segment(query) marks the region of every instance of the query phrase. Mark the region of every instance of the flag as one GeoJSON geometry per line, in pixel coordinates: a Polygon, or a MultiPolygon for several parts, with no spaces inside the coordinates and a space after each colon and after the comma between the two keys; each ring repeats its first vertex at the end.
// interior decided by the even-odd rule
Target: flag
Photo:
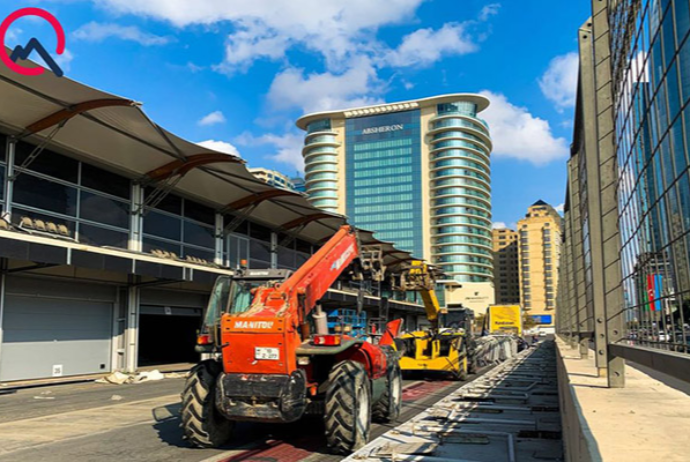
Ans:
{"type": "Polygon", "coordinates": [[[662,303],[661,299],[662,295],[662,275],[659,274],[655,274],[654,277],[655,300],[654,309],[656,311],[662,311],[662,303]]]}
{"type": "Polygon", "coordinates": [[[647,274],[647,301],[648,299],[647,307],[650,311],[654,311],[654,300],[655,296],[654,279],[654,274],[647,274]]]}

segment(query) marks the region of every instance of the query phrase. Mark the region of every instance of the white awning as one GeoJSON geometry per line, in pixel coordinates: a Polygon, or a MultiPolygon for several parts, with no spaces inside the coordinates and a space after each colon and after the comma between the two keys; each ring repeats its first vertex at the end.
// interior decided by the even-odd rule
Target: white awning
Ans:
{"type": "MultiPolygon", "coordinates": [[[[0,126],[8,134],[35,144],[46,143],[50,149],[76,156],[88,162],[111,169],[136,181],[152,185],[174,178],[179,178],[172,191],[218,209],[241,214],[250,212],[251,219],[278,231],[294,233],[300,238],[312,242],[325,242],[347,219],[343,216],[326,212],[311,205],[303,194],[274,188],[255,178],[247,169],[241,158],[209,149],[181,138],[167,131],[147,117],[138,102],[89,87],[66,77],[58,78],[48,70],[39,76],[22,76],[0,65],[0,126]]],[[[392,244],[377,240],[370,231],[361,231],[360,236],[365,245],[379,244],[383,246],[387,265],[397,266],[409,260],[411,254],[396,249],[392,244]]],[[[37,65],[26,61],[23,65],[37,65]]]]}

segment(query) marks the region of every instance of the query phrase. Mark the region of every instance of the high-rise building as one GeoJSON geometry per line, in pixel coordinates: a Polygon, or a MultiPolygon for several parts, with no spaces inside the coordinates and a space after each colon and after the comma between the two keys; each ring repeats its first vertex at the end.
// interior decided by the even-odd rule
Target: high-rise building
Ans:
{"type": "Polygon", "coordinates": [[[296,187],[292,180],[285,175],[277,171],[264,168],[249,168],[248,170],[258,179],[272,186],[290,190],[297,191],[296,187]]]}
{"type": "Polygon", "coordinates": [[[554,326],[554,314],[558,280],[558,268],[561,250],[562,218],[554,208],[541,200],[539,200],[529,207],[525,218],[518,221],[518,247],[520,291],[520,303],[525,311],[534,318],[538,325],[549,326],[554,326]]]}
{"type": "Polygon", "coordinates": [[[492,229],[494,263],[494,274],[495,298],[497,304],[520,304],[520,291],[518,249],[518,232],[507,228],[492,229]]]}
{"type": "Polygon", "coordinates": [[[294,177],[289,180],[293,183],[295,191],[303,193],[306,193],[306,186],[304,178],[300,177],[294,177]]]}
{"type": "Polygon", "coordinates": [[[356,226],[375,231],[380,239],[394,242],[397,246],[442,267],[447,276],[462,284],[476,306],[493,302],[493,274],[491,232],[490,156],[492,145],[488,125],[477,115],[489,106],[488,98],[475,94],[452,94],[409,101],[310,114],[301,117],[297,122],[298,127],[306,131],[304,149],[306,189],[312,204],[326,210],[346,214],[356,226]]]}

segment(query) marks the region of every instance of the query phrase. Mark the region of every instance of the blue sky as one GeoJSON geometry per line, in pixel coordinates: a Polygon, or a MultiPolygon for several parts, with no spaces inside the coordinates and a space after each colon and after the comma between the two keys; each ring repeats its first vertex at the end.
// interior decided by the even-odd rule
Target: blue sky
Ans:
{"type": "MultiPolygon", "coordinates": [[[[512,225],[525,213],[528,206],[540,198],[556,206],[564,201],[565,163],[572,134],[572,115],[576,76],[576,29],[589,17],[589,1],[559,1],[547,8],[544,0],[268,0],[41,0],[33,2],[2,0],[0,19],[19,7],[36,6],[49,10],[60,20],[67,33],[67,53],[60,59],[67,76],[95,87],[143,102],[145,111],[162,126],[190,140],[238,153],[252,166],[266,166],[293,176],[301,167],[301,134],[293,122],[305,112],[387,101],[396,101],[454,92],[485,92],[493,106],[481,116],[490,122],[495,145],[492,161],[493,210],[494,222],[512,225]]],[[[49,27],[39,20],[22,19],[11,26],[7,45],[25,43],[33,35],[53,49],[55,40],[49,27]]]]}

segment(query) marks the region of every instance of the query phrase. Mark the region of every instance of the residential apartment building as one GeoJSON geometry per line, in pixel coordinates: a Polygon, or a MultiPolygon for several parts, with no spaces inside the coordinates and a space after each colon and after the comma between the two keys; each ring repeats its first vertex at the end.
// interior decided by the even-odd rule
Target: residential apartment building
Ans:
{"type": "Polygon", "coordinates": [[[488,125],[478,116],[490,103],[484,96],[473,94],[451,94],[409,101],[310,114],[301,117],[296,124],[306,132],[304,149],[306,189],[312,204],[325,210],[345,214],[358,226],[375,231],[378,237],[431,262],[463,286],[447,300],[451,304],[461,299],[465,305],[482,310],[493,301],[493,269],[491,235],[491,192],[490,157],[492,146],[488,125]]]}
{"type": "Polygon", "coordinates": [[[548,327],[554,326],[554,311],[556,307],[556,302],[558,279],[558,268],[561,249],[562,218],[554,208],[540,199],[529,207],[526,216],[518,222],[518,232],[519,244],[518,248],[520,293],[520,303],[525,311],[541,326],[548,327]]]}
{"type": "Polygon", "coordinates": [[[496,304],[520,304],[520,297],[519,263],[518,256],[518,233],[514,230],[506,228],[492,229],[492,237],[493,243],[495,300],[496,304]]]}
{"type": "Polygon", "coordinates": [[[269,185],[272,186],[293,191],[297,190],[295,185],[292,180],[285,175],[277,171],[264,168],[249,168],[248,170],[257,178],[269,185]]]}

